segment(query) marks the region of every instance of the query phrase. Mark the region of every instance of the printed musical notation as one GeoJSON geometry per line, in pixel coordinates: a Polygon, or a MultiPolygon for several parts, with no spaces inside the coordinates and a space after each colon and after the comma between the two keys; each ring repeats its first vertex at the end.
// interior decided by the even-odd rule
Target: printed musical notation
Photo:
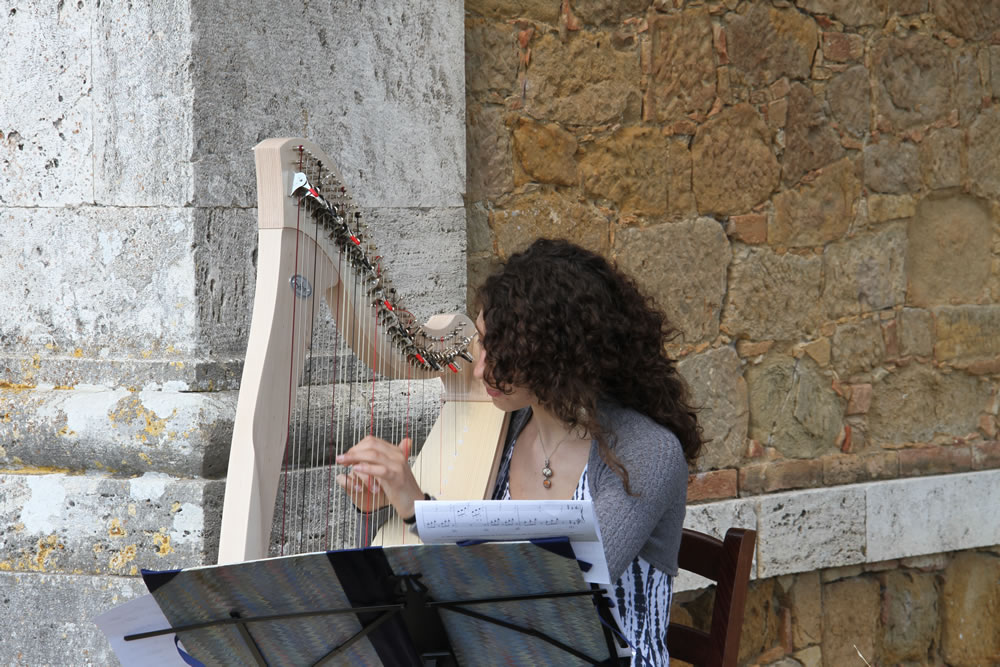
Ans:
{"type": "Polygon", "coordinates": [[[436,500],[415,502],[417,532],[424,543],[451,543],[470,540],[499,541],[526,540],[553,537],[568,537],[577,557],[593,566],[584,575],[585,580],[604,584],[609,583],[607,566],[598,526],[591,501],[577,501],[561,500],[447,501],[436,500]]]}

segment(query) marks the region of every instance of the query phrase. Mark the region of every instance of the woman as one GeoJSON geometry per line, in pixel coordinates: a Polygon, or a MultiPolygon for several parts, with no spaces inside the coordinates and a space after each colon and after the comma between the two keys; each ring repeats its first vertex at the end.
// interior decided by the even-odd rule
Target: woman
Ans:
{"type": "MultiPolygon", "coordinates": [[[[675,366],[662,350],[672,331],[662,313],[641,295],[634,283],[597,255],[565,241],[539,240],[524,252],[516,254],[480,290],[481,311],[476,322],[483,346],[474,371],[497,407],[512,413],[494,499],[592,499],[623,618],[625,638],[637,653],[634,664],[667,665],[666,630],[685,507],[687,464],[701,446],[700,429],[675,366]]],[[[369,436],[337,460],[353,467],[353,475],[339,480],[348,491],[361,484],[360,475],[372,475],[401,517],[413,517],[413,501],[425,498],[406,463],[410,444],[398,447],[369,436]]]]}

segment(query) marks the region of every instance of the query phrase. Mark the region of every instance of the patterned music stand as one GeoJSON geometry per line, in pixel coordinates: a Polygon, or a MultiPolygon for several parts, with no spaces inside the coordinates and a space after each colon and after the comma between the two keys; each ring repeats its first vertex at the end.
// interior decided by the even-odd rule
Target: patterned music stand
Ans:
{"type": "Polygon", "coordinates": [[[124,638],[130,642],[161,634],[176,634],[190,655],[204,664],[413,666],[499,664],[569,665],[618,664],[611,635],[597,614],[603,610],[607,619],[606,600],[582,580],[580,568],[565,540],[552,541],[450,545],[421,545],[326,552],[175,571],[142,573],[148,587],[171,627],[124,638]]]}

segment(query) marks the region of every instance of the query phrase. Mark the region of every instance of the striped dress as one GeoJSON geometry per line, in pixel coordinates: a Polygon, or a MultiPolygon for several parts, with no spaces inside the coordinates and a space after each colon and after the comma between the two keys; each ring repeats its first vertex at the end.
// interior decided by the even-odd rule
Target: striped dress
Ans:
{"type": "MultiPolygon", "coordinates": [[[[632,663],[633,667],[665,667],[669,664],[666,637],[672,594],[672,577],[660,571],[637,555],[613,587],[618,608],[621,612],[624,638],[635,653],[632,663]]],[[[493,498],[503,500],[510,499],[509,482],[510,461],[516,439],[516,435],[506,446],[498,475],[493,498]]],[[[585,467],[572,497],[573,500],[591,500],[588,482],[587,468],[585,467]]]]}

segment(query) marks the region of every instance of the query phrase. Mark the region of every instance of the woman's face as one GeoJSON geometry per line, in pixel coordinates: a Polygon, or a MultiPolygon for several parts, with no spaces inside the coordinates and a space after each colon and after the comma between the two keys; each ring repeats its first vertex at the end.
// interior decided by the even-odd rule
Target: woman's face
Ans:
{"type": "Polygon", "coordinates": [[[483,313],[481,310],[475,323],[479,336],[478,355],[474,370],[474,376],[484,383],[486,391],[495,406],[506,412],[511,412],[525,407],[537,405],[537,400],[532,391],[526,388],[517,386],[507,387],[508,391],[504,392],[491,387],[486,376],[486,349],[482,342],[486,332],[483,313]]]}

